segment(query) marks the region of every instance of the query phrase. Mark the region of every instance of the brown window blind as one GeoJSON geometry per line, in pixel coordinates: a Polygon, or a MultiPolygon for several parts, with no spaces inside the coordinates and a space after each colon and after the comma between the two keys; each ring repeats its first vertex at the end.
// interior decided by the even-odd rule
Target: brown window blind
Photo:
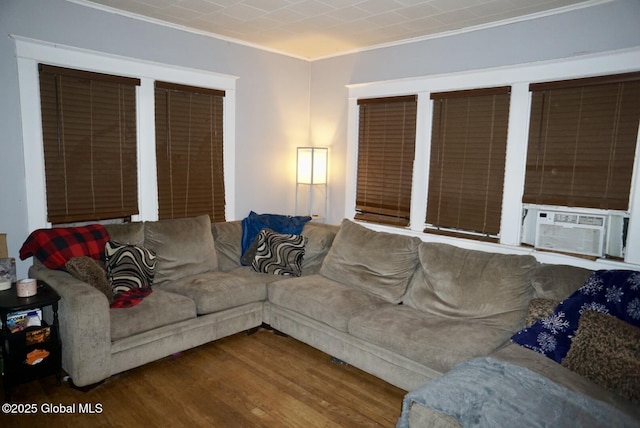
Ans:
{"type": "Polygon", "coordinates": [[[356,204],[356,219],[392,225],[405,226],[409,225],[415,143],[417,95],[359,100],[359,129],[356,204]]]}
{"type": "Polygon", "coordinates": [[[432,93],[433,105],[432,135],[426,220],[427,226],[424,232],[439,232],[448,234],[451,230],[477,233],[486,237],[496,237],[500,230],[507,136],[510,100],[510,86],[463,91],[432,93]]]}
{"type": "Polygon", "coordinates": [[[640,113],[640,72],[592,78],[534,84],[530,85],[532,100],[524,195],[523,202],[536,204],[625,210],[629,209],[629,197],[640,113]]]}
{"type": "Polygon", "coordinates": [[[223,103],[224,91],[180,85],[166,82],[156,82],[155,95],[156,139],[159,213],[159,219],[190,217],[208,213],[212,221],[225,221],[225,197],[223,151],[223,103]]]}
{"type": "Polygon", "coordinates": [[[138,213],[136,109],[136,87],[140,80],[39,64],[39,73],[48,217],[48,221],[54,224],[127,217],[138,213]]]}

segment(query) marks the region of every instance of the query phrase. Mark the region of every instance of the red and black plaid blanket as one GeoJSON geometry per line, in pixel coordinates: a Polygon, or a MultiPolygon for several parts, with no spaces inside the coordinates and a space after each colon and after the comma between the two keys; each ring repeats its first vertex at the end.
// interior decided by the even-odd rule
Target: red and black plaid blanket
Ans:
{"type": "Polygon", "coordinates": [[[65,270],[65,263],[73,257],[89,256],[97,260],[104,259],[105,244],[109,241],[109,236],[104,226],[99,223],[80,227],[70,227],[46,229],[39,229],[32,232],[23,244],[20,250],[19,255],[22,260],[34,256],[48,268],[65,270]]]}
{"type": "Polygon", "coordinates": [[[111,309],[122,308],[129,308],[141,303],[144,298],[151,294],[152,290],[153,289],[149,286],[145,287],[136,287],[124,292],[119,293],[115,296],[113,301],[110,306],[111,309]]]}

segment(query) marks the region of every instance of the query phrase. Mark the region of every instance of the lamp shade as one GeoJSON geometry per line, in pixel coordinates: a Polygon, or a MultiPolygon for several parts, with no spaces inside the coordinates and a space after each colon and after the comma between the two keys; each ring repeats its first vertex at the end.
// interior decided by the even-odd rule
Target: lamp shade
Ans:
{"type": "Polygon", "coordinates": [[[328,152],[328,148],[310,147],[297,147],[297,159],[296,182],[300,184],[325,184],[327,181],[327,172],[328,152]]]}

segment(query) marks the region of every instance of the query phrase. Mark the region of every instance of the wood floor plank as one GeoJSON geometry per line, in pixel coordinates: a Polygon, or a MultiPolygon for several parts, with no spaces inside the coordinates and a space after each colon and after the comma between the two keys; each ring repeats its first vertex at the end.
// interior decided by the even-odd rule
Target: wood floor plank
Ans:
{"type": "MultiPolygon", "coordinates": [[[[267,367],[259,366],[255,368],[265,371],[261,375],[278,384],[279,389],[295,392],[296,399],[321,409],[330,416],[334,424],[347,419],[355,421],[356,426],[378,426],[378,420],[373,412],[378,409],[368,404],[372,401],[367,394],[363,394],[358,386],[350,384],[348,380],[353,377],[349,367],[332,364],[325,364],[318,366],[312,359],[286,355],[286,359],[267,367]],[[342,403],[353,401],[356,397],[364,403],[356,408],[350,408],[342,405],[342,403]]],[[[250,360],[255,357],[250,353],[237,354],[237,358],[250,360]]],[[[250,349],[257,353],[264,351],[259,347],[260,343],[255,343],[250,349]]],[[[296,340],[288,338],[280,341],[289,343],[296,340]]]]}
{"type": "Polygon", "coordinates": [[[406,392],[351,366],[332,363],[329,355],[291,338],[277,335],[268,330],[261,329],[251,336],[241,333],[204,345],[114,376],[87,392],[74,389],[67,383],[57,387],[54,376],[14,387],[12,394],[14,403],[35,403],[38,410],[34,415],[0,414],[0,427],[31,427],[42,424],[48,428],[85,426],[98,427],[140,427],[157,426],[180,427],[347,427],[394,427],[400,412],[402,399],[406,392]],[[42,413],[50,405],[76,406],[74,414],[42,413]],[[81,414],[78,407],[90,405],[103,407],[100,414],[81,414]]]}

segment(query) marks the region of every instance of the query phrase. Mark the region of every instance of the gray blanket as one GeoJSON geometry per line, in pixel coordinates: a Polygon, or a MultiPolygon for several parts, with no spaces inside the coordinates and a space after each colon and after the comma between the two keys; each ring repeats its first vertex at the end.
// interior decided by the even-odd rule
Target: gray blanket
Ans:
{"type": "Polygon", "coordinates": [[[599,427],[636,428],[640,427],[640,421],[634,419],[608,404],[570,390],[526,368],[492,358],[485,357],[473,359],[459,364],[444,376],[433,380],[406,395],[403,402],[402,412],[396,428],[409,428],[409,411],[412,404],[417,403],[456,418],[463,427],[599,427]]]}

